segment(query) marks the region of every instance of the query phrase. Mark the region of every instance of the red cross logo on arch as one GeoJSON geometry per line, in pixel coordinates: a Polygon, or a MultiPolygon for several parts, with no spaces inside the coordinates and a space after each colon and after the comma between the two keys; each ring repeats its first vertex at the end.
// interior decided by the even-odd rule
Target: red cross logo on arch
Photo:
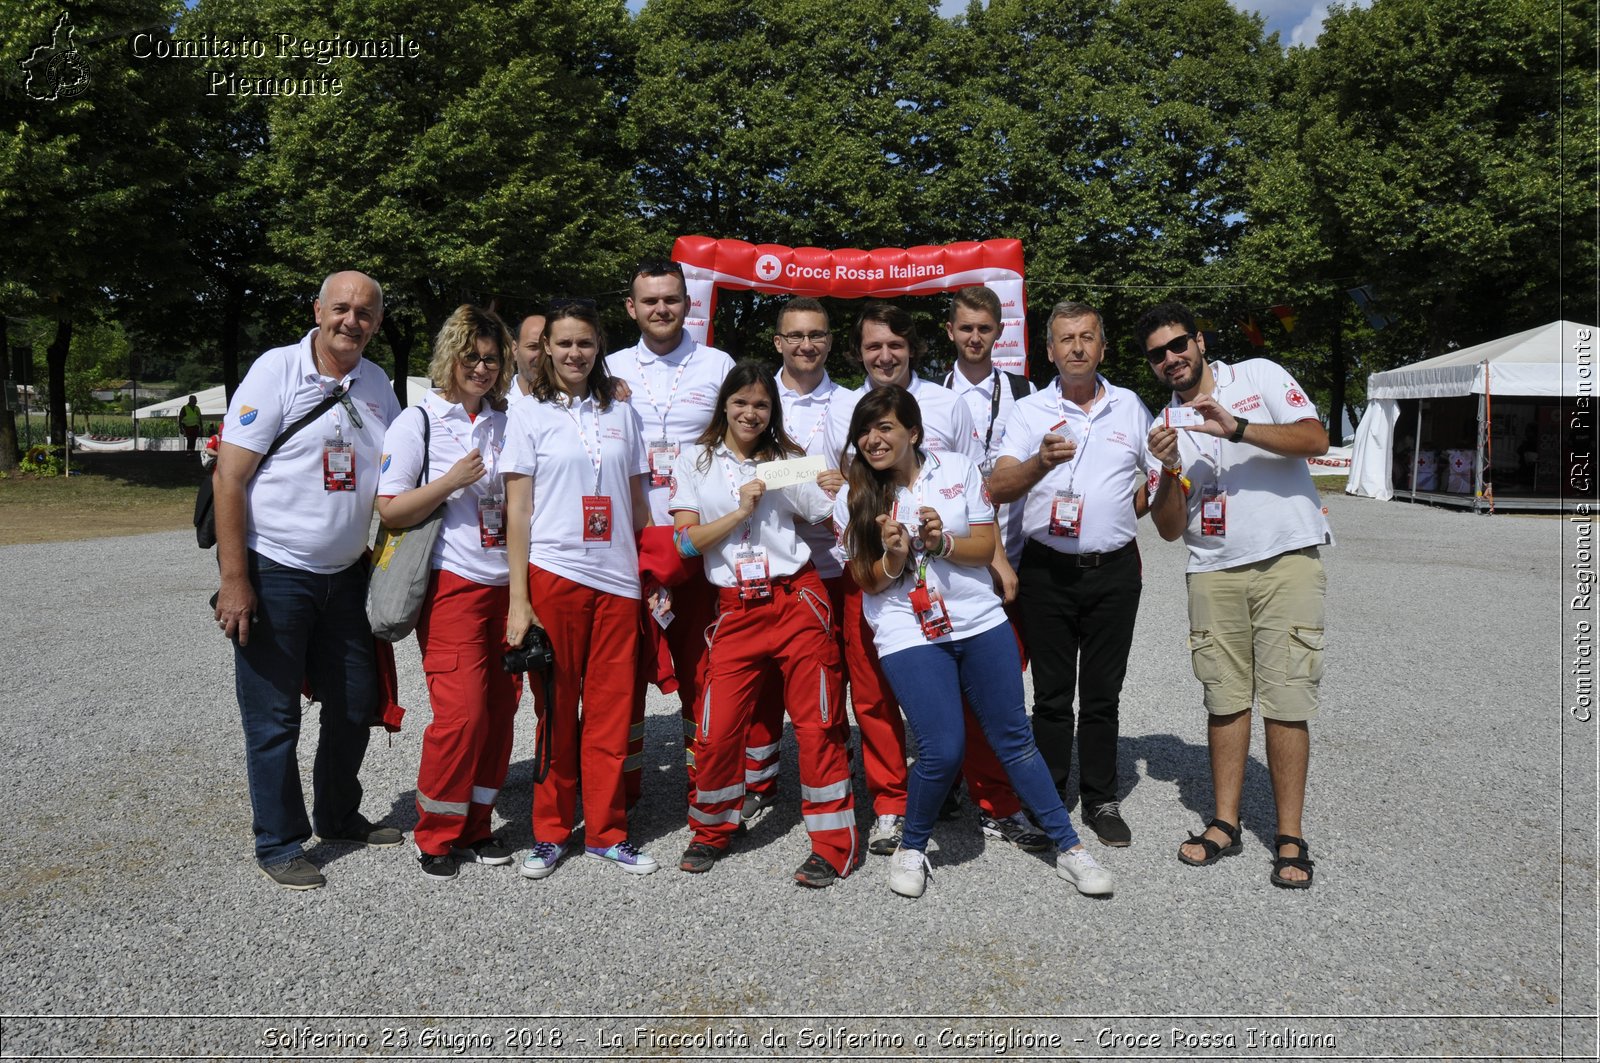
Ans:
{"type": "Polygon", "coordinates": [[[1289,387],[1286,393],[1286,399],[1291,406],[1298,407],[1303,407],[1308,405],[1308,400],[1304,394],[1296,387],[1289,387]]]}
{"type": "Polygon", "coordinates": [[[770,282],[776,280],[781,272],[781,264],[776,256],[771,254],[764,254],[759,257],[755,264],[755,274],[760,281],[770,282]]]}

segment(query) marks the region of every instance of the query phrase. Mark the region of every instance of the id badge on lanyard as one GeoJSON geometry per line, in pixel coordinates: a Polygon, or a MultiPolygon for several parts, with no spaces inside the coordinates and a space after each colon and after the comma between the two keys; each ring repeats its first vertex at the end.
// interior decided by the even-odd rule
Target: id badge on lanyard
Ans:
{"type": "Polygon", "coordinates": [[[1226,495],[1218,485],[1214,483],[1202,488],[1200,505],[1201,509],[1201,531],[1204,536],[1225,537],[1226,521],[1226,495]]]}
{"type": "Polygon", "coordinates": [[[650,485],[654,487],[671,486],[674,466],[680,449],[678,444],[665,439],[650,442],[647,453],[650,475],[650,485]]]}
{"type": "Polygon", "coordinates": [[[486,549],[504,547],[506,542],[505,533],[505,509],[503,495],[483,495],[478,498],[477,505],[481,545],[486,549]]]}
{"type": "Polygon", "coordinates": [[[612,515],[612,500],[610,496],[602,495],[582,496],[582,513],[583,545],[586,550],[606,549],[611,546],[612,515]]]}
{"type": "Polygon", "coordinates": [[[767,554],[763,549],[745,545],[736,553],[734,566],[739,598],[746,602],[771,598],[770,569],[767,554]]]}
{"type": "Polygon", "coordinates": [[[352,491],[356,490],[355,471],[355,461],[353,443],[344,440],[336,427],[336,437],[325,439],[324,447],[324,489],[329,492],[344,491],[352,491]]]}
{"type": "Polygon", "coordinates": [[[919,573],[919,580],[908,596],[925,640],[932,641],[952,632],[952,627],[942,593],[928,586],[919,573]]]}
{"type": "Polygon", "coordinates": [[[1056,492],[1051,504],[1048,533],[1053,536],[1073,538],[1080,538],[1083,509],[1083,499],[1069,489],[1056,492]]]}

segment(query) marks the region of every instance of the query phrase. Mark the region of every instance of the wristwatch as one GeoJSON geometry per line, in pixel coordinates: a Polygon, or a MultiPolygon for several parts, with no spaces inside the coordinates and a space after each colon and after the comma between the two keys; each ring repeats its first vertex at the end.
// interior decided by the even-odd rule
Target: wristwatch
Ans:
{"type": "Polygon", "coordinates": [[[1232,434],[1228,437],[1228,441],[1236,443],[1241,442],[1243,437],[1244,432],[1249,422],[1246,418],[1236,416],[1236,427],[1232,434]]]}

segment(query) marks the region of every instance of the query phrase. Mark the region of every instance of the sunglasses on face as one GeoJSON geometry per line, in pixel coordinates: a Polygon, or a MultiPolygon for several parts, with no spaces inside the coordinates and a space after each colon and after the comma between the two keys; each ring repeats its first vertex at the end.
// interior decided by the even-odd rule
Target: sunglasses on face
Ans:
{"type": "Polygon", "coordinates": [[[491,370],[497,370],[503,362],[499,356],[493,355],[481,357],[474,353],[461,356],[460,361],[462,365],[470,371],[475,370],[481,364],[491,370]]]}
{"type": "Polygon", "coordinates": [[[1194,338],[1194,333],[1184,333],[1171,339],[1165,343],[1146,351],[1147,359],[1153,363],[1164,361],[1168,354],[1182,354],[1194,338]]]}

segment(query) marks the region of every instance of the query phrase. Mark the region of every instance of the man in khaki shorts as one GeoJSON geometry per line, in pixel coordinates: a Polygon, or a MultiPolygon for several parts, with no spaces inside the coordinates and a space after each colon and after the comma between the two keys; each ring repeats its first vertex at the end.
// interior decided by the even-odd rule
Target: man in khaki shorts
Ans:
{"type": "Polygon", "coordinates": [[[1156,376],[1175,393],[1166,411],[1156,416],[1147,445],[1163,466],[1151,505],[1152,518],[1163,539],[1184,538],[1189,550],[1188,576],[1191,654],[1196,677],[1203,683],[1216,812],[1204,831],[1180,846],[1179,860],[1196,867],[1241,851],[1239,809],[1250,738],[1250,708],[1259,703],[1277,814],[1272,884],[1286,888],[1310,888],[1314,865],[1301,826],[1309,748],[1309,720],[1316,714],[1323,657],[1325,576],[1318,549],[1333,540],[1305,459],[1328,451],[1327,433],[1304,389],[1282,368],[1263,358],[1232,364],[1205,361],[1205,342],[1190,311],[1178,303],[1163,303],[1144,313],[1134,330],[1156,376]]]}

